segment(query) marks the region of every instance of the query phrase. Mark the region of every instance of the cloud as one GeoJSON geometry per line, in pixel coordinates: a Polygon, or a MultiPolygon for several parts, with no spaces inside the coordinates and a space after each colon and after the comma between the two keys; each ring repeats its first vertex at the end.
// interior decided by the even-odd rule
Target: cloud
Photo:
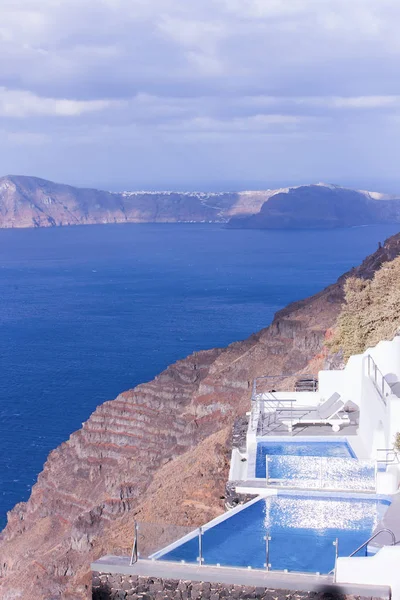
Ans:
{"type": "Polygon", "coordinates": [[[181,122],[170,123],[160,127],[165,131],[174,131],[179,134],[190,132],[199,133],[225,133],[230,135],[235,134],[249,134],[253,133],[260,134],[273,132],[277,130],[281,132],[285,130],[298,130],[300,126],[309,122],[310,118],[291,115],[273,114],[260,114],[247,117],[236,117],[228,119],[221,119],[205,117],[197,117],[181,122]]]}
{"type": "Polygon", "coordinates": [[[347,98],[343,97],[333,98],[331,102],[333,106],[338,108],[369,109],[378,109],[386,107],[400,108],[400,96],[392,96],[372,96],[350,97],[347,98]]]}
{"type": "MultiPolygon", "coordinates": [[[[18,172],[33,159],[29,147],[34,140],[47,140],[42,154],[31,164],[45,175],[51,176],[53,156],[58,165],[62,163],[66,178],[78,164],[81,170],[87,165],[89,182],[94,183],[98,172],[89,159],[91,143],[95,157],[102,143],[109,153],[109,170],[121,173],[122,163],[128,175],[136,172],[152,181],[154,177],[182,177],[182,169],[164,156],[170,142],[184,164],[192,156],[191,174],[209,173],[223,160],[225,177],[228,157],[232,157],[231,177],[243,172],[237,161],[243,160],[249,176],[267,177],[269,168],[283,178],[288,165],[306,164],[306,171],[321,170],[321,159],[325,156],[326,169],[334,174],[347,171],[350,158],[340,151],[341,140],[353,149],[357,172],[370,171],[375,155],[366,139],[391,148],[384,171],[395,167],[400,90],[398,67],[400,56],[399,20],[400,4],[397,0],[207,0],[67,0],[1,0],[0,17],[0,159],[9,171],[18,172]],[[17,139],[21,151],[10,159],[6,146],[17,139]],[[233,154],[232,145],[238,144],[255,163],[233,154]],[[309,152],[311,157],[299,159],[298,153],[309,152]],[[46,147],[51,147],[54,156],[46,155],[46,147]],[[27,151],[23,152],[24,135],[27,151]]],[[[312,179],[326,179],[325,173],[316,172],[312,179]]]]}
{"type": "MultiPolygon", "coordinates": [[[[346,91],[344,87],[370,88],[378,67],[376,59],[383,55],[391,61],[398,58],[398,38],[395,23],[400,11],[395,0],[381,0],[378,8],[375,0],[326,0],[322,3],[314,0],[235,0],[197,0],[184,4],[176,0],[93,0],[61,2],[50,0],[6,0],[1,9],[0,42],[0,85],[13,88],[30,89],[45,96],[66,96],[103,97],[108,86],[111,94],[126,97],[138,91],[170,96],[172,88],[185,95],[197,94],[200,88],[216,94],[267,92],[303,95],[306,88],[312,87],[315,94],[325,92],[328,76],[338,95],[346,91]],[[369,74],[360,72],[360,58],[371,67],[369,74]],[[354,83],[346,76],[358,69],[358,78],[354,83]]],[[[399,85],[391,79],[386,86],[399,85]]]]}
{"type": "Polygon", "coordinates": [[[330,97],[331,96],[308,97],[293,98],[293,104],[314,107],[322,107],[328,109],[364,109],[369,110],[387,108],[400,109],[400,96],[389,95],[385,96],[375,96],[371,95],[371,96],[342,97],[338,96],[330,97]]]}
{"type": "Polygon", "coordinates": [[[24,146],[22,147],[39,146],[51,142],[51,137],[45,134],[7,130],[0,130],[0,139],[11,146],[24,146]]]}
{"type": "Polygon", "coordinates": [[[291,0],[291,3],[284,0],[270,0],[266,2],[263,0],[220,0],[220,3],[224,8],[226,12],[235,14],[240,18],[254,18],[271,19],[282,18],[286,19],[290,17],[302,15],[309,15],[311,11],[317,9],[319,4],[318,0],[291,0]]]}
{"type": "Polygon", "coordinates": [[[9,90],[5,88],[0,88],[0,117],[14,117],[19,118],[37,116],[45,116],[76,117],[87,113],[100,111],[121,106],[121,102],[110,100],[87,100],[89,101],[41,97],[29,91],[15,90],[9,90]]]}

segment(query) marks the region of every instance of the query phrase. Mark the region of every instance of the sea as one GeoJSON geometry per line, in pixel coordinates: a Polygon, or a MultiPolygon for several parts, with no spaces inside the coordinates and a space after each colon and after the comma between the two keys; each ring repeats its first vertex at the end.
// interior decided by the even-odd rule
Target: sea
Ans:
{"type": "Polygon", "coordinates": [[[397,224],[332,230],[273,231],[231,230],[219,224],[121,224],[40,229],[0,230],[0,530],[6,523],[6,512],[17,503],[27,499],[49,452],[76,431],[99,404],[140,383],[150,380],[170,364],[197,350],[223,346],[245,338],[269,324],[275,312],[289,303],[316,293],[377,249],[379,242],[399,231],[397,224]]]}

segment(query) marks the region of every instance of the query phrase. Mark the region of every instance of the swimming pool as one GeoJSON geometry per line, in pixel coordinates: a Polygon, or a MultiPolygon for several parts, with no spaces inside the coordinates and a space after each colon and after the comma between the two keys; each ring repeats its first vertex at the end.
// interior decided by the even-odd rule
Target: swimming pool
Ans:
{"type": "MultiPolygon", "coordinates": [[[[345,441],[304,441],[300,442],[296,441],[267,441],[257,443],[256,467],[255,478],[266,478],[266,456],[295,456],[349,458],[356,458],[349,444],[345,441]]],[[[274,473],[274,477],[279,476],[274,473]]]]}
{"type": "MultiPolygon", "coordinates": [[[[368,539],[382,517],[390,502],[382,499],[316,496],[310,494],[304,495],[283,494],[253,501],[223,521],[205,528],[202,537],[202,550],[203,564],[264,569],[266,562],[266,536],[270,536],[268,561],[272,570],[287,570],[291,571],[328,573],[335,565],[335,542],[337,538],[339,556],[347,556],[368,539]]],[[[196,562],[199,555],[199,540],[197,535],[189,539],[183,538],[181,543],[177,543],[156,554],[153,558],[169,561],[184,561],[190,563],[196,562]]]]}

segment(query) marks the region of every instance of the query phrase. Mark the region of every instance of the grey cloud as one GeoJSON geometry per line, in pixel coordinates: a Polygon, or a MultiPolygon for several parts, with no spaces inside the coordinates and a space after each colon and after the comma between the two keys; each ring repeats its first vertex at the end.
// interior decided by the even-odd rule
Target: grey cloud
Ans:
{"type": "Polygon", "coordinates": [[[290,178],[304,176],[321,179],[326,172],[335,176],[349,172],[350,150],[358,176],[374,162],[378,171],[387,176],[398,148],[400,79],[399,68],[400,43],[397,34],[400,6],[397,0],[234,0],[196,0],[184,3],[179,0],[40,0],[3,0],[0,12],[0,159],[6,170],[38,169],[38,175],[70,179],[75,172],[85,172],[86,182],[95,183],[96,174],[109,155],[110,182],[127,172],[163,182],[172,177],[177,180],[185,168],[195,179],[240,177],[257,181],[273,172],[284,180],[290,164],[290,178]],[[368,142],[372,138],[384,149],[386,140],[391,150],[385,164],[368,142]],[[41,152],[32,159],[32,147],[36,142],[41,152]],[[339,150],[341,143],[347,144],[347,154],[339,150]]]}
{"type": "MultiPolygon", "coordinates": [[[[400,12],[395,1],[382,0],[377,11],[375,0],[327,1],[322,4],[308,1],[274,2],[244,2],[236,5],[215,0],[197,0],[182,10],[180,1],[168,2],[149,0],[145,9],[144,3],[135,1],[109,2],[94,1],[58,3],[46,2],[36,5],[37,19],[29,18],[23,7],[32,6],[31,2],[19,0],[20,11],[2,25],[10,32],[0,43],[0,77],[4,86],[12,82],[19,88],[29,85],[30,89],[52,95],[60,94],[60,88],[74,98],[76,93],[96,97],[106,95],[107,86],[111,95],[129,96],[136,90],[169,95],[175,86],[184,94],[191,95],[204,85],[205,89],[221,95],[226,89],[231,93],[242,93],[245,89],[258,93],[263,92],[299,95],[298,86],[311,88],[311,93],[324,93],[327,87],[340,85],[345,88],[336,92],[354,93],[348,87],[363,86],[367,90],[382,83],[381,56],[389,62],[389,72],[398,58],[397,33],[394,21],[400,12]],[[27,41],[21,40],[20,23],[28,22],[21,30],[27,41]]],[[[399,85],[388,77],[387,86],[399,85]]]]}

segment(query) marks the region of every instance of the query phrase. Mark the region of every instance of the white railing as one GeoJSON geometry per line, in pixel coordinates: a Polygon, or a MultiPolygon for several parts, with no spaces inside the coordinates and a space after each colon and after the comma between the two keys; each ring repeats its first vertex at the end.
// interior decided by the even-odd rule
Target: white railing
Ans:
{"type": "Polygon", "coordinates": [[[368,544],[376,538],[383,533],[388,533],[391,537],[391,544],[389,544],[393,546],[396,545],[396,538],[394,533],[391,529],[385,528],[379,530],[375,533],[348,556],[351,558],[355,556],[358,552],[365,548],[365,554],[367,557],[368,545],[368,544]]]}
{"type": "MultiPolygon", "coordinates": [[[[270,397],[252,401],[250,420],[250,431],[256,434],[258,433],[258,429],[260,429],[259,434],[262,435],[265,427],[268,431],[268,427],[278,422],[280,418],[284,417],[292,422],[295,415],[299,415],[294,408],[297,401],[295,398],[282,399],[270,397]],[[259,426],[261,418],[261,428],[259,426]]],[[[305,409],[301,414],[304,414],[309,411],[305,409]]]]}
{"type": "Polygon", "coordinates": [[[392,393],[391,387],[389,383],[376,364],[371,355],[367,355],[367,371],[368,375],[377,391],[385,406],[387,405],[386,397],[392,393]]]}
{"type": "Polygon", "coordinates": [[[395,449],[391,448],[384,449],[380,448],[376,450],[377,461],[378,463],[387,465],[390,464],[400,464],[399,452],[395,449]]]}

